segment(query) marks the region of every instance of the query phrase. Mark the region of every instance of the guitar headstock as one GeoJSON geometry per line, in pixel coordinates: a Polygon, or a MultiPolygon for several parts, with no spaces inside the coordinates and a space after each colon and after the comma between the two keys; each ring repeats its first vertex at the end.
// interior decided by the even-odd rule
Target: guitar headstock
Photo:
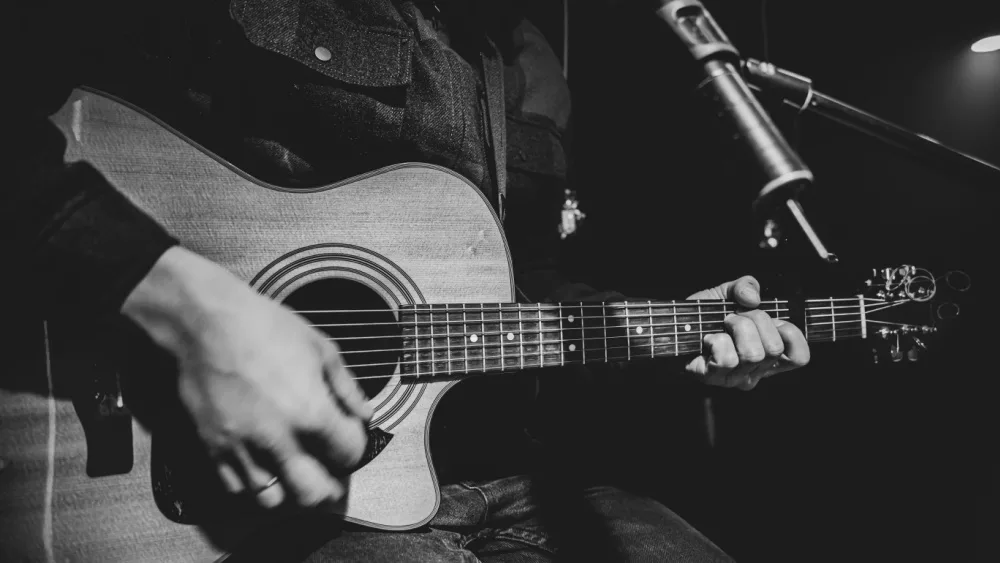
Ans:
{"type": "Polygon", "coordinates": [[[872,270],[872,277],[865,282],[864,319],[868,336],[875,342],[873,349],[876,363],[889,359],[895,362],[917,360],[922,351],[926,350],[929,338],[948,328],[962,312],[958,299],[971,288],[971,279],[965,272],[953,270],[937,275],[928,270],[910,265],[872,270]]]}

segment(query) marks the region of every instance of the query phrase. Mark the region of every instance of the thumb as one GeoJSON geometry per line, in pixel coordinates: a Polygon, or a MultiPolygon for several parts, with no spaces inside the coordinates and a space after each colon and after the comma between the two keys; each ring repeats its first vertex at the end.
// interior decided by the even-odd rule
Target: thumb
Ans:
{"type": "Polygon", "coordinates": [[[753,276],[745,276],[735,280],[729,281],[714,287],[697,292],[687,297],[688,300],[716,300],[731,299],[744,308],[756,308],[760,304],[759,289],[759,284],[753,276]]]}
{"type": "Polygon", "coordinates": [[[732,282],[728,292],[728,296],[739,305],[746,308],[753,309],[757,308],[760,304],[760,286],[758,281],[752,276],[744,276],[732,282]]]}

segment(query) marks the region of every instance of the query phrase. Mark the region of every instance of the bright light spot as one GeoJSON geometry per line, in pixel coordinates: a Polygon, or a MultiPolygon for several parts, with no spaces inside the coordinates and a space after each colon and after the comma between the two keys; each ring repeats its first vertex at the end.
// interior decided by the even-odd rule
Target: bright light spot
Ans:
{"type": "Polygon", "coordinates": [[[769,247],[774,248],[776,248],[778,244],[778,240],[772,237],[767,239],[767,243],[769,247]]]}
{"type": "Polygon", "coordinates": [[[985,53],[1000,50],[1000,35],[994,35],[981,39],[973,44],[971,48],[972,51],[978,53],[985,53]]]}

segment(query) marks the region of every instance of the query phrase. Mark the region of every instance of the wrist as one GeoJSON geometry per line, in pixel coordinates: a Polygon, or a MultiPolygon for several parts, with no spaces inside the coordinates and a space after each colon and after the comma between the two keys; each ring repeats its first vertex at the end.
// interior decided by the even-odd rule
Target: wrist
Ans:
{"type": "Polygon", "coordinates": [[[193,252],[180,246],[174,246],[163,253],[146,275],[128,295],[120,312],[145,330],[156,343],[170,350],[176,350],[190,341],[195,335],[203,333],[212,311],[234,296],[234,286],[246,288],[225,269],[193,252]]]}

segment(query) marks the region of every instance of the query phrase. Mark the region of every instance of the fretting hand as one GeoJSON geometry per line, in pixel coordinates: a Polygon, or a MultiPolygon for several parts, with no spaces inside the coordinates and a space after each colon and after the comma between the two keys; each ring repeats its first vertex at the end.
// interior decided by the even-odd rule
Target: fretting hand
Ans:
{"type": "Polygon", "coordinates": [[[372,416],[363,394],[334,344],[290,310],[258,294],[224,268],[178,246],[168,250],[127,299],[121,311],[144,329],[155,342],[175,355],[179,366],[179,395],[217,467],[221,479],[231,493],[253,493],[260,505],[270,508],[289,500],[292,505],[308,507],[339,501],[345,494],[345,483],[333,476],[339,471],[357,464],[366,446],[365,422],[372,416]]]}
{"type": "Polygon", "coordinates": [[[740,278],[694,294],[687,298],[693,300],[728,299],[736,303],[738,312],[727,316],[725,320],[725,332],[707,334],[703,340],[704,353],[687,364],[686,370],[699,377],[707,384],[725,387],[736,387],[746,390],[753,389],[762,378],[804,366],[809,362],[810,352],[807,341],[800,329],[787,321],[771,318],[766,312],[755,309],[760,305],[759,284],[751,275],[740,278]]]}

